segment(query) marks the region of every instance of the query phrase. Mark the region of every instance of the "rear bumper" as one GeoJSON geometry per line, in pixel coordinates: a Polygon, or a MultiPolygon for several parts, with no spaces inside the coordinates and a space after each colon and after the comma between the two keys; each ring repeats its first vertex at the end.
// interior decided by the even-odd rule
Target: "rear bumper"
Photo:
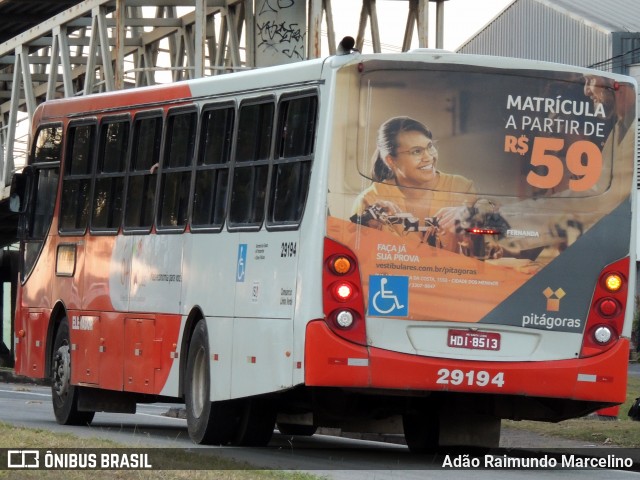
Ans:
{"type": "Polygon", "coordinates": [[[496,362],[444,359],[405,354],[352,344],[333,334],[323,321],[313,321],[307,325],[305,351],[305,384],[310,386],[369,388],[397,390],[463,392],[555,398],[613,403],[621,403],[625,401],[627,378],[629,343],[627,339],[620,339],[614,347],[602,354],[590,358],[553,361],[527,362],[496,362]]]}

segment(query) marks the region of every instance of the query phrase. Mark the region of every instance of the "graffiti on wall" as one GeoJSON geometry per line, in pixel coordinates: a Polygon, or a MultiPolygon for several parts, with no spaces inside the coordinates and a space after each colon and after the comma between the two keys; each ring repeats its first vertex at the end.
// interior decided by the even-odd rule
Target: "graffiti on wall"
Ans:
{"type": "Polygon", "coordinates": [[[306,7],[305,0],[258,0],[256,7],[256,66],[260,67],[293,62],[303,60],[305,55],[306,20],[305,22],[306,7]]]}

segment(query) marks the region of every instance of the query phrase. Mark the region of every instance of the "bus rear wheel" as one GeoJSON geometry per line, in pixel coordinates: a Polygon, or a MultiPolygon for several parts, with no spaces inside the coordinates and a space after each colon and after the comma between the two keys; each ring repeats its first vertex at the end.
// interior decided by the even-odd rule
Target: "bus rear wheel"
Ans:
{"type": "Polygon", "coordinates": [[[271,400],[261,397],[254,397],[243,400],[241,414],[234,445],[256,447],[266,446],[271,440],[275,426],[277,413],[275,405],[271,400]]]}
{"type": "Polygon", "coordinates": [[[429,453],[438,451],[439,447],[439,421],[437,416],[432,414],[418,413],[405,413],[403,416],[403,424],[405,440],[411,453],[429,453]]]}
{"type": "Polygon", "coordinates": [[[238,403],[232,400],[210,402],[210,362],[208,334],[205,320],[201,319],[197,324],[191,338],[187,362],[185,396],[187,424],[190,437],[195,443],[213,445],[226,445],[234,439],[238,422],[238,403]]]}
{"type": "Polygon", "coordinates": [[[70,381],[71,375],[71,366],[70,339],[68,321],[66,317],[60,321],[53,345],[51,362],[52,372],[51,380],[52,402],[55,416],[58,423],[64,425],[86,425],[90,424],[96,412],[88,411],[78,411],[78,387],[71,385],[70,381]]]}

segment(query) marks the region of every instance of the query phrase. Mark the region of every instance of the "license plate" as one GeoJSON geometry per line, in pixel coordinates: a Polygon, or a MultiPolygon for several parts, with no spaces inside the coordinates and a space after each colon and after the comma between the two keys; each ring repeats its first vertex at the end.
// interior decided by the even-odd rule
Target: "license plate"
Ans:
{"type": "Polygon", "coordinates": [[[501,337],[499,333],[491,332],[486,332],[470,330],[464,330],[450,329],[448,332],[448,347],[460,348],[496,351],[500,350],[500,345],[501,337]]]}

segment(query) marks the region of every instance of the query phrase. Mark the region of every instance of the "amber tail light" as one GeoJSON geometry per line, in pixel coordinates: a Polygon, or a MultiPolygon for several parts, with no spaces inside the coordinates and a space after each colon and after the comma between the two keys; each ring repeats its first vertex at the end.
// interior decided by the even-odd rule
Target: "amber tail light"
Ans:
{"type": "Polygon", "coordinates": [[[607,266],[601,273],[595,288],[584,334],[583,342],[580,354],[582,358],[596,355],[610,349],[620,337],[623,329],[628,290],[629,258],[625,258],[607,266]]]}

